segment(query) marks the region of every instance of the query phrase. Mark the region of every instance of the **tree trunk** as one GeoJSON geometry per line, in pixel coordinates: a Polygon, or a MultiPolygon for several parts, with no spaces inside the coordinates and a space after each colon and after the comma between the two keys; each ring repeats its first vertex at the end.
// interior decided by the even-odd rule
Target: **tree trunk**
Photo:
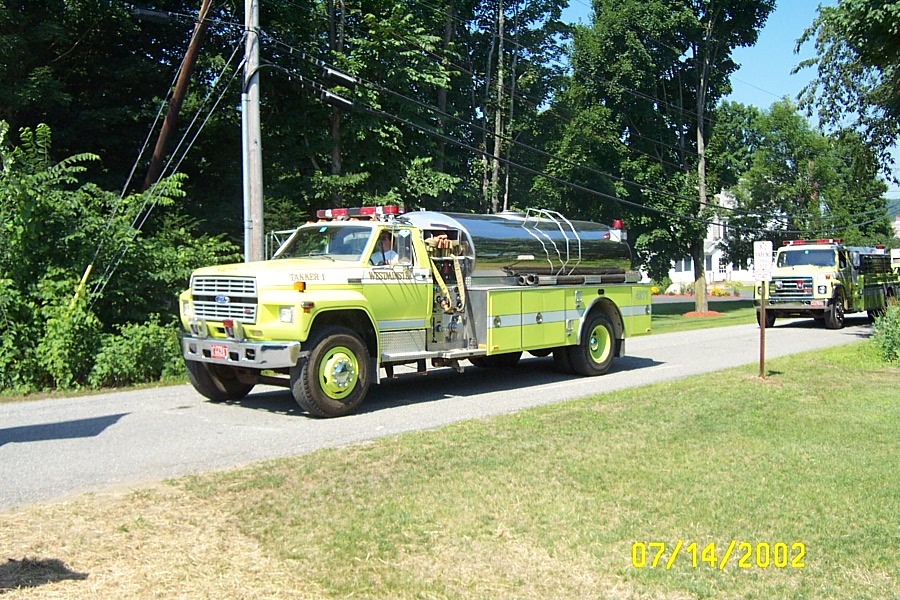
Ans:
{"type": "MultiPolygon", "coordinates": [[[[341,109],[333,106],[330,117],[331,151],[331,157],[330,174],[334,176],[340,175],[342,171],[341,152],[341,134],[342,128],[341,109]]],[[[345,14],[342,7],[339,17],[336,12],[334,0],[329,0],[327,5],[328,13],[328,23],[329,45],[332,54],[339,54],[343,52],[345,14]]],[[[339,207],[343,206],[343,197],[336,191],[332,199],[333,206],[339,207]]]]}
{"type": "Polygon", "coordinates": [[[497,61],[497,70],[496,85],[497,92],[495,116],[493,157],[490,190],[492,213],[499,213],[499,182],[500,160],[502,153],[502,120],[504,81],[503,59],[504,47],[504,8],[501,0],[498,3],[498,31],[499,45],[497,61]]]}
{"type": "MultiPolygon", "coordinates": [[[[699,217],[705,219],[708,213],[707,208],[706,166],[705,149],[705,128],[704,124],[706,95],[708,83],[709,61],[709,54],[705,51],[698,82],[697,93],[697,141],[698,163],[698,183],[700,208],[698,212],[699,217]]],[[[695,311],[700,312],[708,312],[708,300],[706,292],[705,263],[704,241],[709,228],[707,227],[701,239],[696,241],[693,254],[695,281],[694,287],[695,301],[695,311]],[[699,263],[697,259],[699,255],[699,263]]],[[[712,34],[707,30],[707,38],[712,34]]]]}
{"type": "Polygon", "coordinates": [[[709,310],[706,289],[704,241],[702,239],[691,245],[691,255],[694,267],[694,275],[695,279],[694,283],[695,311],[700,312],[706,312],[709,310]]]}
{"type": "MultiPolygon", "coordinates": [[[[695,292],[695,311],[705,313],[708,309],[708,301],[706,292],[704,238],[697,241],[696,246],[700,249],[694,252],[695,292]],[[699,255],[699,264],[695,255],[699,255]]],[[[704,136],[703,132],[702,115],[698,123],[698,169],[700,208],[699,214],[702,218],[706,216],[707,191],[706,186],[706,166],[704,136]]],[[[702,109],[698,109],[698,113],[703,113],[702,109]]]]}
{"type": "MultiPolygon", "coordinates": [[[[514,16],[514,50],[511,67],[511,90],[509,102],[509,111],[507,123],[507,130],[511,132],[510,126],[512,126],[515,110],[515,106],[517,83],[517,66],[519,55],[519,7],[518,0],[516,0],[514,16]]],[[[510,189],[510,161],[512,144],[508,144],[506,151],[506,159],[504,189],[503,208],[504,211],[509,209],[510,189]]]]}
{"type": "MultiPolygon", "coordinates": [[[[443,66],[445,67],[449,62],[448,56],[454,32],[455,12],[455,5],[451,1],[447,7],[442,45],[443,66]]],[[[445,127],[446,123],[443,115],[447,112],[448,96],[448,86],[440,86],[437,90],[437,106],[440,113],[438,117],[438,126],[440,133],[446,135],[445,127]]],[[[445,173],[445,164],[446,144],[443,139],[439,139],[434,164],[435,172],[445,173]]],[[[440,209],[446,209],[446,192],[440,191],[438,199],[440,209]]]]}
{"type": "Polygon", "coordinates": [[[489,135],[487,129],[488,123],[487,116],[489,112],[488,108],[490,103],[490,91],[493,81],[492,77],[493,71],[493,58],[497,37],[491,35],[491,43],[486,63],[485,74],[484,95],[482,116],[484,127],[483,147],[484,153],[482,156],[482,198],[488,208],[490,205],[490,163],[487,152],[488,150],[488,139],[489,135]]]}

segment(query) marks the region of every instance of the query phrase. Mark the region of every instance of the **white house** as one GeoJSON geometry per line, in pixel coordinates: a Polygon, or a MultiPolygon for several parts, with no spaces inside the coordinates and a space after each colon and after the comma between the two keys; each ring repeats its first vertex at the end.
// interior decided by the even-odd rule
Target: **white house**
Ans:
{"type": "MultiPolygon", "coordinates": [[[[727,261],[722,250],[718,248],[718,242],[724,237],[725,225],[717,218],[710,224],[704,244],[705,273],[708,289],[732,281],[751,285],[754,281],[753,271],[736,269],[731,263],[727,261]]],[[[693,261],[689,256],[679,261],[676,261],[669,272],[669,277],[673,283],[682,284],[694,283],[693,261]]],[[[715,195],[715,199],[721,207],[733,208],[737,205],[734,198],[727,190],[715,195]]]]}

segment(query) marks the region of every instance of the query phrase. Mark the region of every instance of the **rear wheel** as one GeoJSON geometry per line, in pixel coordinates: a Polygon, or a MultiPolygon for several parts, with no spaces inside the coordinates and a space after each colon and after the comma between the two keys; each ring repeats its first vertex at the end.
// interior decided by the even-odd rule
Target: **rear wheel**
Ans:
{"type": "Polygon", "coordinates": [[[512,368],[517,364],[523,352],[514,352],[487,356],[470,357],[468,360],[475,366],[479,368],[512,368]]]}
{"type": "Polygon", "coordinates": [[[587,320],[580,343],[574,346],[567,347],[569,361],[574,371],[580,375],[589,376],[601,375],[608,372],[615,354],[615,335],[613,325],[605,313],[596,313],[587,320]]]}
{"type": "Polygon", "coordinates": [[[832,300],[831,305],[825,310],[825,327],[828,329],[841,329],[844,324],[844,300],[842,292],[837,292],[832,300]]]}
{"type": "Polygon", "coordinates": [[[243,398],[253,389],[254,385],[240,382],[236,372],[233,368],[217,364],[212,364],[186,359],[185,363],[189,380],[193,387],[202,395],[214,402],[222,402],[230,400],[238,400],[243,398]]]}
{"type": "Polygon", "coordinates": [[[360,337],[351,330],[343,327],[329,327],[324,329],[310,341],[312,348],[307,359],[302,359],[291,371],[291,391],[297,403],[311,415],[319,417],[338,417],[352,413],[364,399],[371,381],[368,352],[360,337]]]}

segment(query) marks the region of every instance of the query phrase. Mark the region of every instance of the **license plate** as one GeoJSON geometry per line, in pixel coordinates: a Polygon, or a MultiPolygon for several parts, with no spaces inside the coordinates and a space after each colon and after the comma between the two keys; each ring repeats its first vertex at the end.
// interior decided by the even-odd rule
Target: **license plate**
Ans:
{"type": "Polygon", "coordinates": [[[823,307],[824,305],[824,301],[820,300],[814,300],[810,302],[810,306],[815,307],[823,307]]]}
{"type": "Polygon", "coordinates": [[[215,344],[211,346],[211,357],[214,359],[228,359],[228,349],[226,345],[220,344],[215,344]]]}

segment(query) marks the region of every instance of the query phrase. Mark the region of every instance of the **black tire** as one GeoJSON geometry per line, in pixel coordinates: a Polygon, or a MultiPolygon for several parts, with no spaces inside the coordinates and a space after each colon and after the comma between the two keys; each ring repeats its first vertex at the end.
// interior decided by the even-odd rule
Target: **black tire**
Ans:
{"type": "Polygon", "coordinates": [[[543,349],[535,349],[527,351],[533,356],[538,357],[545,357],[550,355],[553,350],[549,348],[545,348],[543,349]]]}
{"type": "Polygon", "coordinates": [[[253,389],[254,385],[245,383],[238,380],[237,375],[234,369],[223,365],[213,364],[186,359],[185,364],[189,380],[195,390],[208,399],[214,402],[219,402],[239,400],[243,398],[253,389]]]}
{"type": "Polygon", "coordinates": [[[830,306],[825,310],[825,327],[828,329],[841,329],[844,324],[844,302],[843,293],[839,291],[835,295],[831,302],[830,306]]]}
{"type": "Polygon", "coordinates": [[[307,343],[312,348],[308,357],[300,360],[290,373],[291,391],[297,403],[312,416],[329,418],[348,415],[354,411],[365,398],[371,379],[368,350],[360,337],[350,329],[336,326],[324,328],[307,343]]]}
{"type": "MultiPolygon", "coordinates": [[[[773,311],[767,310],[766,314],[765,325],[767,329],[773,327],[776,319],[776,315],[773,311]]],[[[761,325],[760,311],[757,311],[756,314],[757,323],[761,325]]]]}
{"type": "Polygon", "coordinates": [[[569,361],[575,373],[586,376],[595,376],[605,374],[609,369],[615,355],[616,338],[615,331],[611,322],[605,313],[599,312],[589,317],[584,327],[580,344],[566,347],[569,361]]]}
{"type": "Polygon", "coordinates": [[[486,356],[470,357],[468,360],[475,366],[479,368],[492,369],[511,368],[515,367],[521,357],[522,352],[515,352],[486,356]]]}

